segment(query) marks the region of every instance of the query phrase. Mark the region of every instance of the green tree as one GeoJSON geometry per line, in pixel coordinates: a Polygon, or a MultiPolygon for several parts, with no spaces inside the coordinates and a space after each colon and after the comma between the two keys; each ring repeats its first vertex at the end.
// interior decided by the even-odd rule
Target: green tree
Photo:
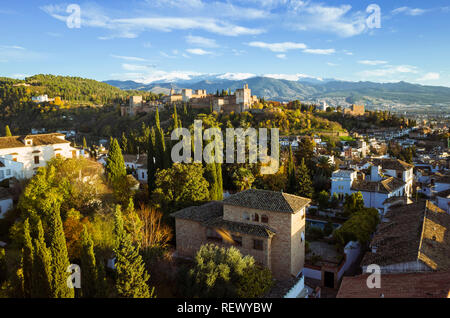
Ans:
{"type": "Polygon", "coordinates": [[[50,216],[49,229],[49,237],[52,265],[52,298],[74,298],[74,290],[67,286],[67,279],[69,275],[67,271],[70,264],[66,245],[66,241],[64,233],[63,226],[60,214],[60,210],[57,204],[50,216]]]}
{"type": "Polygon", "coordinates": [[[209,182],[210,188],[209,186],[210,199],[213,200],[220,200],[220,186],[217,174],[217,170],[215,162],[213,162],[209,164],[206,164],[205,171],[205,179],[209,182]]]}
{"type": "Polygon", "coordinates": [[[252,185],[255,180],[254,176],[250,170],[243,167],[239,167],[232,175],[233,183],[237,188],[240,191],[247,190],[245,189],[250,189],[252,185]]]}
{"type": "Polygon", "coordinates": [[[30,232],[30,228],[29,219],[25,219],[23,226],[23,233],[24,237],[23,238],[24,242],[22,250],[23,256],[23,267],[24,285],[24,289],[25,297],[30,297],[32,290],[32,273],[33,261],[34,251],[30,232]]]}
{"type": "Polygon", "coordinates": [[[188,272],[186,282],[186,293],[191,297],[210,297],[214,298],[231,297],[259,297],[266,293],[272,285],[272,278],[269,270],[262,269],[257,266],[253,257],[248,255],[244,257],[239,250],[234,247],[226,248],[217,246],[213,244],[202,245],[196,255],[194,267],[188,272]]]}
{"type": "Polygon", "coordinates": [[[174,121],[173,128],[175,129],[179,128],[178,126],[179,122],[178,117],[176,104],[174,104],[173,120],[174,121]]]}
{"type": "Polygon", "coordinates": [[[86,139],[87,138],[83,137],[83,149],[88,149],[86,139]]]}
{"type": "Polygon", "coordinates": [[[344,205],[344,215],[349,216],[358,211],[362,210],[364,207],[364,200],[361,192],[357,191],[359,192],[354,193],[345,196],[344,205]]]}
{"type": "Polygon", "coordinates": [[[323,210],[324,209],[328,208],[329,204],[329,198],[330,196],[328,192],[324,190],[318,194],[317,199],[319,206],[319,208],[323,210]]]}
{"type": "Polygon", "coordinates": [[[156,188],[153,194],[156,201],[162,205],[165,211],[172,211],[207,201],[209,197],[208,183],[204,177],[204,172],[201,164],[189,164],[175,163],[171,168],[159,171],[156,175],[156,188]]]}
{"type": "Polygon", "coordinates": [[[223,183],[222,168],[222,164],[218,163],[216,163],[216,171],[218,187],[217,188],[218,193],[217,194],[217,200],[222,200],[223,198],[223,183]]]}
{"type": "Polygon", "coordinates": [[[312,198],[313,193],[313,189],[312,182],[310,177],[309,170],[305,163],[305,159],[303,157],[301,163],[297,171],[298,181],[298,194],[301,196],[308,198],[312,198]]]}
{"type": "Polygon", "coordinates": [[[378,210],[373,208],[363,208],[356,212],[338,229],[334,232],[333,236],[336,242],[343,248],[348,242],[353,241],[357,241],[364,245],[370,242],[371,236],[375,230],[380,221],[380,218],[378,210]]]}
{"type": "Polygon", "coordinates": [[[153,126],[151,129],[149,140],[148,150],[147,157],[148,162],[147,163],[148,172],[147,174],[148,184],[148,188],[150,195],[152,192],[155,188],[155,180],[156,170],[155,159],[157,155],[156,150],[156,142],[155,137],[156,139],[155,130],[153,126]]]}
{"type": "Polygon", "coordinates": [[[287,170],[288,178],[287,192],[292,194],[297,192],[298,187],[296,177],[294,158],[292,148],[290,145],[289,149],[288,168],[287,170]]]}
{"type": "Polygon", "coordinates": [[[5,129],[5,137],[11,137],[12,135],[8,124],[7,126],[6,124],[5,129]]]}
{"type": "Polygon", "coordinates": [[[126,153],[127,153],[131,152],[129,150],[129,143],[127,138],[124,132],[123,131],[121,138],[121,143],[120,141],[122,151],[126,153]]]}
{"type": "Polygon", "coordinates": [[[139,252],[139,247],[133,245],[132,241],[128,233],[125,232],[123,226],[123,219],[120,208],[116,208],[114,232],[117,245],[114,250],[116,259],[115,265],[117,277],[116,280],[116,289],[119,296],[126,298],[149,298],[154,297],[154,288],[150,289],[147,283],[150,277],[145,269],[145,265],[139,252]]]}
{"type": "Polygon", "coordinates": [[[94,250],[94,245],[91,237],[87,230],[85,225],[81,237],[81,261],[82,283],[82,289],[83,297],[91,298],[97,295],[98,272],[94,250]]]}
{"type": "Polygon", "coordinates": [[[34,258],[32,276],[33,274],[32,298],[48,298],[52,297],[52,282],[51,263],[52,265],[51,256],[51,252],[47,247],[45,242],[44,233],[41,220],[39,218],[37,225],[37,234],[38,238],[34,240],[34,249],[35,253],[34,258]]]}
{"type": "Polygon", "coordinates": [[[106,161],[106,173],[109,181],[114,182],[120,178],[126,175],[126,169],[124,160],[121,149],[117,140],[118,139],[113,139],[108,153],[108,157],[106,161]]]}

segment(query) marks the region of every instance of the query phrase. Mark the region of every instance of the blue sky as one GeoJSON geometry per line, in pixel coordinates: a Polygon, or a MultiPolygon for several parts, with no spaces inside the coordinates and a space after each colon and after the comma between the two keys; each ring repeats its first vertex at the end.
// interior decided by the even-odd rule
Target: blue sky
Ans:
{"type": "Polygon", "coordinates": [[[394,82],[402,80],[421,84],[450,86],[450,5],[447,1],[341,0],[337,1],[281,0],[114,0],[67,2],[52,0],[15,0],[2,3],[0,7],[0,76],[21,77],[42,73],[79,76],[103,80],[114,79],[146,82],[185,79],[204,74],[223,74],[222,78],[243,79],[256,75],[264,75],[277,78],[296,79],[306,76],[356,81],[394,82]],[[79,5],[81,22],[78,29],[68,19],[67,7],[72,4],[79,5]],[[376,11],[365,11],[370,4],[376,4],[381,10],[381,27],[366,22],[376,11]]]}

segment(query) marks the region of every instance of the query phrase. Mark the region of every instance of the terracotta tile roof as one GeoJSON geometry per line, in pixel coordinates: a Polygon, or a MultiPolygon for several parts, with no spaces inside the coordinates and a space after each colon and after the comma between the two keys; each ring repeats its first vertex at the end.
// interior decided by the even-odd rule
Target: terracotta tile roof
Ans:
{"type": "Polygon", "coordinates": [[[389,211],[385,217],[388,221],[380,224],[371,242],[371,246],[376,248],[376,253],[367,252],[362,260],[361,265],[366,266],[370,264],[377,264],[382,266],[420,260],[434,270],[450,270],[450,216],[429,201],[423,201],[395,208],[389,211]]]}
{"type": "Polygon", "coordinates": [[[222,216],[202,222],[204,226],[223,229],[232,232],[240,233],[255,236],[268,238],[276,234],[276,231],[265,225],[250,224],[246,223],[229,221],[228,220],[224,220],[222,216]]]}
{"type": "Polygon", "coordinates": [[[22,136],[4,137],[0,137],[0,149],[30,147],[31,146],[26,146],[24,140],[27,139],[32,139],[33,143],[32,147],[33,146],[38,146],[58,144],[63,144],[70,143],[69,141],[60,139],[58,136],[65,136],[61,134],[56,133],[52,134],[30,135],[22,136]]]}
{"type": "Polygon", "coordinates": [[[382,297],[389,298],[445,298],[449,297],[450,289],[450,272],[432,272],[428,273],[389,274],[381,274],[381,289],[375,288],[369,289],[366,282],[368,274],[361,275],[353,277],[344,277],[338,293],[337,298],[378,298],[382,297]]]}
{"type": "Polygon", "coordinates": [[[8,198],[12,198],[12,196],[8,190],[8,189],[1,187],[0,188],[0,200],[6,199],[8,198]]]}
{"type": "Polygon", "coordinates": [[[276,231],[265,225],[250,224],[246,223],[228,221],[223,219],[223,206],[222,202],[215,201],[199,206],[194,206],[186,208],[171,214],[171,216],[179,219],[183,219],[195,221],[201,223],[203,226],[223,229],[234,232],[252,235],[262,237],[270,237],[276,233],[276,231]]]}
{"type": "Polygon", "coordinates": [[[388,194],[396,190],[405,185],[403,181],[398,178],[390,177],[383,180],[379,181],[355,180],[352,185],[351,189],[357,191],[375,192],[388,194]]]}
{"type": "Polygon", "coordinates": [[[305,198],[285,193],[264,190],[250,189],[235,194],[223,200],[223,204],[244,207],[269,211],[289,213],[295,213],[310,203],[312,200],[305,198]]]}
{"type": "Polygon", "coordinates": [[[406,171],[414,167],[413,165],[409,164],[408,163],[398,159],[374,159],[370,160],[372,164],[376,165],[381,165],[382,169],[389,170],[393,170],[406,171]]]}
{"type": "Polygon", "coordinates": [[[221,202],[213,201],[206,204],[199,206],[192,206],[178,211],[171,214],[172,217],[181,219],[185,219],[199,222],[203,222],[209,220],[209,219],[218,217],[223,215],[223,206],[221,202]]]}

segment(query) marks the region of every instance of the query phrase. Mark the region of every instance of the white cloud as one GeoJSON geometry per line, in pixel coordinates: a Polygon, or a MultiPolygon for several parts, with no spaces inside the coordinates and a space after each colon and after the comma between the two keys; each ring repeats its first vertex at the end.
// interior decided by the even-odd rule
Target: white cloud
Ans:
{"type": "Polygon", "coordinates": [[[400,7],[393,10],[392,13],[393,14],[403,14],[411,16],[418,16],[423,14],[427,12],[429,10],[417,8],[412,8],[404,6],[405,7],[400,7]]]}
{"type": "MultiPolygon", "coordinates": [[[[104,10],[94,5],[86,5],[82,7],[81,27],[93,27],[106,29],[112,31],[112,35],[99,37],[104,40],[120,37],[121,38],[136,38],[140,33],[150,30],[155,30],[165,32],[170,32],[176,30],[202,30],[208,32],[227,36],[256,35],[263,33],[264,29],[253,28],[249,28],[226,22],[227,20],[212,18],[207,16],[203,17],[190,16],[190,17],[183,16],[179,17],[153,16],[128,17],[112,18],[103,12],[104,10]]],[[[60,5],[47,5],[40,8],[54,18],[63,22],[67,21],[67,14],[64,7],[60,5]]]]}
{"type": "Polygon", "coordinates": [[[140,65],[124,63],[123,65],[122,63],[122,68],[127,71],[137,72],[140,71],[145,71],[149,69],[149,67],[145,65],[140,65]]]}
{"type": "Polygon", "coordinates": [[[327,62],[327,65],[334,67],[334,66],[338,66],[339,64],[334,63],[330,62],[327,62]]]}
{"type": "Polygon", "coordinates": [[[190,44],[195,45],[202,47],[209,48],[216,48],[219,46],[218,45],[214,39],[207,38],[199,36],[194,36],[190,35],[186,37],[186,42],[190,44]]]}
{"type": "Polygon", "coordinates": [[[376,66],[377,65],[387,64],[388,63],[387,61],[377,60],[362,60],[358,61],[359,64],[368,65],[376,66]]]}
{"type": "Polygon", "coordinates": [[[277,54],[276,57],[280,59],[286,59],[286,54],[277,54]]]}
{"type": "Polygon", "coordinates": [[[419,81],[428,81],[439,80],[440,78],[440,74],[435,72],[431,72],[427,73],[422,77],[416,80],[419,81]]]}
{"type": "Polygon", "coordinates": [[[193,49],[187,49],[186,51],[191,54],[196,55],[207,55],[212,54],[212,52],[204,50],[200,48],[197,48],[193,49]]]}
{"type": "Polygon", "coordinates": [[[321,55],[328,55],[333,54],[335,53],[335,49],[304,49],[303,52],[305,53],[321,55]]]}
{"type": "Polygon", "coordinates": [[[19,50],[25,50],[25,48],[20,46],[14,45],[10,46],[12,45],[0,45],[0,49],[4,49],[19,50]]]}
{"type": "Polygon", "coordinates": [[[286,52],[290,50],[306,49],[308,47],[303,43],[288,42],[276,43],[256,42],[252,42],[248,43],[249,46],[254,47],[268,49],[274,52],[286,52]]]}
{"type": "Polygon", "coordinates": [[[140,58],[141,57],[125,56],[115,55],[111,54],[111,57],[118,59],[129,61],[146,62],[147,60],[148,59],[140,58]]]}
{"type": "Polygon", "coordinates": [[[292,15],[290,24],[296,29],[305,31],[308,30],[315,30],[334,33],[342,37],[349,37],[357,35],[367,31],[366,18],[365,12],[351,12],[352,6],[350,5],[343,5],[336,7],[313,3],[309,1],[290,1],[291,15],[292,15]]]}
{"type": "Polygon", "coordinates": [[[381,77],[410,73],[418,73],[417,68],[418,67],[407,65],[400,65],[396,66],[390,65],[386,65],[384,68],[372,70],[368,70],[360,72],[359,75],[363,77],[381,77]]]}

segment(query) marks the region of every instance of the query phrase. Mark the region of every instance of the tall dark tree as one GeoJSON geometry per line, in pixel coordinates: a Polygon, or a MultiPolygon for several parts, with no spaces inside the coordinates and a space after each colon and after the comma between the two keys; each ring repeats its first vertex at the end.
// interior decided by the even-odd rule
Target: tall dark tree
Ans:
{"type": "Polygon", "coordinates": [[[127,138],[124,132],[122,134],[120,143],[122,151],[125,153],[129,153],[129,147],[127,138]]]}
{"type": "Polygon", "coordinates": [[[22,250],[23,258],[23,267],[24,287],[24,291],[25,297],[31,297],[32,287],[32,270],[33,264],[34,250],[31,237],[29,220],[28,218],[24,221],[23,228],[23,236],[24,242],[22,250]]]}
{"type": "Polygon", "coordinates": [[[70,264],[66,245],[66,241],[61,218],[59,206],[56,206],[50,216],[49,229],[49,237],[52,266],[52,298],[74,298],[74,290],[68,287],[67,280],[69,276],[68,269],[70,264]]]}
{"type": "Polygon", "coordinates": [[[155,187],[155,179],[156,171],[155,158],[157,157],[156,144],[156,140],[155,130],[153,126],[151,129],[149,140],[148,150],[147,157],[147,166],[148,170],[147,177],[149,193],[151,194],[155,187]]]}
{"type": "Polygon", "coordinates": [[[130,298],[149,298],[154,296],[154,289],[150,290],[147,282],[150,277],[146,270],[142,257],[139,253],[139,247],[133,245],[132,241],[128,233],[126,233],[123,227],[123,219],[120,207],[116,207],[116,211],[114,217],[114,231],[116,246],[114,250],[116,259],[115,266],[117,275],[116,282],[116,289],[119,297],[130,298]]]}
{"type": "Polygon", "coordinates": [[[88,149],[87,142],[86,143],[86,139],[87,138],[83,137],[83,149],[88,149]]]}
{"type": "Polygon", "coordinates": [[[47,247],[45,242],[44,233],[41,220],[39,218],[37,225],[37,232],[38,238],[34,240],[34,259],[33,263],[32,298],[48,298],[52,297],[52,290],[51,253],[47,247]]]}
{"type": "Polygon", "coordinates": [[[313,192],[314,191],[310,175],[309,170],[305,163],[305,159],[303,158],[299,167],[297,171],[298,183],[298,195],[309,198],[312,198],[313,192]]]}
{"type": "Polygon", "coordinates": [[[287,192],[290,193],[296,193],[298,186],[296,175],[294,160],[293,152],[292,150],[292,146],[290,146],[289,149],[288,167],[287,171],[288,177],[288,185],[287,192]]]}
{"type": "Polygon", "coordinates": [[[216,170],[218,187],[217,192],[218,190],[217,196],[217,200],[222,200],[223,198],[223,183],[222,168],[222,164],[218,163],[216,163],[216,170]]]}
{"type": "Polygon", "coordinates": [[[126,169],[124,160],[121,149],[117,140],[118,139],[113,139],[108,153],[108,157],[106,161],[106,173],[109,181],[114,182],[122,177],[126,176],[126,169]]]}
{"type": "Polygon", "coordinates": [[[176,129],[180,127],[178,125],[179,123],[178,117],[176,104],[174,104],[173,120],[174,122],[173,128],[176,129]]]}
{"type": "Polygon", "coordinates": [[[83,281],[82,288],[83,297],[91,298],[97,296],[98,273],[95,255],[94,252],[94,245],[91,237],[87,230],[85,225],[81,237],[81,268],[83,281]]]}

